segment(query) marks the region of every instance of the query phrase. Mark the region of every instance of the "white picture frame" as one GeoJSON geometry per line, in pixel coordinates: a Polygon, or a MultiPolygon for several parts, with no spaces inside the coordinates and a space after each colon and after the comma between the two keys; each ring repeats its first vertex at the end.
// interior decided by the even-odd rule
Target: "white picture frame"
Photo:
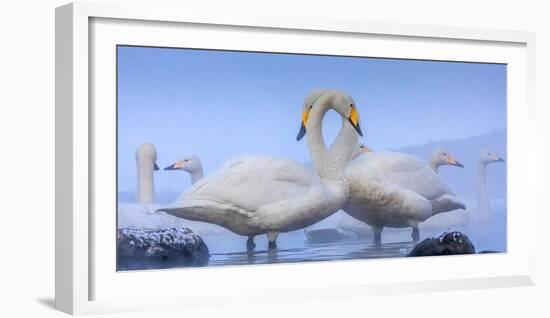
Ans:
{"type": "MultiPolygon", "coordinates": [[[[112,2],[107,4],[89,3],[72,3],[56,9],[56,303],[56,309],[73,314],[79,314],[247,302],[264,302],[316,299],[412,292],[522,286],[534,283],[535,250],[527,243],[535,237],[535,190],[536,180],[535,166],[526,164],[526,158],[535,154],[536,111],[533,97],[535,59],[534,55],[535,35],[529,32],[491,30],[359,21],[296,18],[279,16],[227,16],[222,13],[194,11],[184,4],[158,7],[137,4],[130,6],[112,2]],[[112,129],[96,130],[97,120],[102,120],[102,127],[112,127],[113,118],[109,116],[115,72],[109,50],[104,50],[124,38],[124,44],[133,43],[164,46],[177,46],[194,32],[201,32],[201,28],[208,28],[209,36],[201,37],[208,47],[214,45],[229,48],[251,49],[244,39],[241,43],[236,39],[250,31],[282,38],[291,52],[338,54],[316,45],[312,38],[311,47],[306,47],[299,37],[332,38],[339,41],[372,41],[367,51],[372,56],[502,62],[510,65],[508,87],[508,172],[509,222],[513,222],[508,232],[508,252],[504,254],[473,256],[311,263],[123,273],[116,273],[112,264],[114,255],[107,245],[114,238],[100,239],[93,233],[109,231],[113,218],[98,217],[91,212],[101,203],[90,194],[110,176],[108,163],[100,176],[97,171],[98,157],[113,151],[109,138],[114,138],[112,129]],[[135,299],[136,284],[151,286],[165,286],[165,292],[156,292],[141,299],[135,299]],[[165,285],[181,279],[194,288],[193,294],[165,285]],[[390,56],[388,49],[398,50],[406,44],[408,49],[399,53],[408,55],[390,56]],[[105,149],[97,147],[96,140],[104,140],[105,149]],[[229,44],[218,33],[235,40],[229,44]],[[366,271],[360,280],[352,274],[366,271]],[[104,106],[99,110],[91,106],[99,102],[104,106]],[[146,31],[155,27],[154,38],[146,31]],[[93,95],[97,89],[110,93],[93,95]],[[181,27],[189,27],[188,33],[182,33],[181,27]]],[[[254,45],[264,45],[263,51],[281,50],[273,40],[271,46],[256,40],[254,45]]],[[[346,54],[367,54],[353,51],[346,54]]]]}

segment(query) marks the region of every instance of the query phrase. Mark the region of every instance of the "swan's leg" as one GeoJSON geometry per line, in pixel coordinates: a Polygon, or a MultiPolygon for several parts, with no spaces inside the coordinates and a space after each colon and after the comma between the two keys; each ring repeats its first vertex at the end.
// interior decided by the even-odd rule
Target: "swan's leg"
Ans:
{"type": "Polygon", "coordinates": [[[254,242],[254,236],[252,235],[253,236],[248,236],[247,243],[247,250],[253,250],[256,246],[256,244],[254,242]]]}
{"type": "Polygon", "coordinates": [[[371,227],[374,233],[373,242],[374,245],[378,247],[381,246],[381,233],[383,229],[384,228],[378,227],[371,227]]]}
{"type": "Polygon", "coordinates": [[[277,247],[276,240],[278,236],[279,233],[277,232],[267,232],[266,234],[268,241],[268,248],[271,249],[276,249],[277,247]]]}
{"type": "Polygon", "coordinates": [[[420,236],[418,226],[412,226],[412,232],[411,236],[413,240],[413,242],[418,242],[420,238],[420,236]]]}

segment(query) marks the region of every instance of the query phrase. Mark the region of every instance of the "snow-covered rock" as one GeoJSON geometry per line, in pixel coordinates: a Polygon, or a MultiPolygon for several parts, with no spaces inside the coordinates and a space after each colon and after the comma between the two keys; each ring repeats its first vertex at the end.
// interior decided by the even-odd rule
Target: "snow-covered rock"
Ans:
{"type": "Polygon", "coordinates": [[[196,266],[203,266],[207,264],[210,256],[208,248],[201,237],[188,228],[175,228],[155,230],[133,229],[123,228],[118,230],[117,241],[117,270],[154,269],[196,266]]]}
{"type": "Polygon", "coordinates": [[[447,255],[472,254],[476,253],[474,245],[466,235],[456,231],[454,232],[445,232],[434,238],[427,238],[416,245],[407,256],[424,256],[447,255]]]}

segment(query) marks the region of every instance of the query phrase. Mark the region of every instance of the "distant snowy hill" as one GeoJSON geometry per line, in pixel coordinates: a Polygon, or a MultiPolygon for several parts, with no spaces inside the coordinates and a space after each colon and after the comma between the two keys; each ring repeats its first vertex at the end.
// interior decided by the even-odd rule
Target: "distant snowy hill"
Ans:
{"type": "MultiPolygon", "coordinates": [[[[408,153],[416,156],[423,160],[427,160],[434,149],[442,147],[448,150],[460,162],[466,167],[462,168],[448,166],[440,167],[439,172],[447,183],[459,197],[470,198],[475,196],[476,192],[478,162],[481,150],[486,148],[496,152],[502,158],[506,159],[506,130],[495,130],[489,133],[463,139],[458,139],[434,141],[429,143],[401,148],[394,151],[408,153]]],[[[506,191],[506,163],[495,163],[488,166],[487,171],[488,191],[490,197],[499,198],[505,197],[506,191]]]]}

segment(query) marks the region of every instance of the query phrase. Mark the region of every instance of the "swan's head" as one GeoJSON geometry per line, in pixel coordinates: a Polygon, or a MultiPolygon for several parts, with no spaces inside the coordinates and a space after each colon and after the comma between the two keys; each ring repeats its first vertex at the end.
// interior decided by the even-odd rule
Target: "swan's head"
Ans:
{"type": "Polygon", "coordinates": [[[352,160],[360,156],[365,153],[371,152],[375,152],[367,146],[363,144],[358,144],[358,145],[355,151],[352,156],[351,160],[352,160]]]}
{"type": "Polygon", "coordinates": [[[360,121],[358,112],[354,100],[347,94],[343,92],[334,90],[314,90],[306,98],[302,115],[302,121],[300,130],[296,140],[301,140],[306,133],[310,111],[315,107],[322,107],[322,105],[328,105],[342,116],[348,120],[348,121],[361,137],[363,135],[360,126],[360,121]]]}
{"type": "Polygon", "coordinates": [[[486,165],[491,163],[498,162],[504,162],[505,160],[500,157],[493,151],[486,149],[485,149],[481,151],[480,160],[481,163],[486,165]]]}
{"type": "Polygon", "coordinates": [[[147,162],[152,162],[153,164],[153,169],[155,170],[159,170],[159,168],[156,163],[157,155],[156,150],[153,144],[149,143],[144,143],[139,146],[138,147],[136,151],[136,160],[138,163],[147,162]]]}
{"type": "Polygon", "coordinates": [[[302,120],[300,130],[297,139],[298,141],[302,139],[306,132],[306,126],[309,116],[310,112],[318,98],[329,91],[328,89],[317,89],[311,91],[306,97],[303,104],[302,120]]]}
{"type": "Polygon", "coordinates": [[[183,170],[188,172],[191,173],[199,171],[202,169],[202,165],[200,160],[197,156],[193,155],[189,155],[177,161],[173,164],[163,169],[166,170],[183,170]]]}
{"type": "Polygon", "coordinates": [[[434,151],[431,156],[431,161],[437,166],[450,165],[460,167],[464,167],[461,163],[457,161],[453,155],[446,150],[441,148],[435,150],[434,151]]]}

